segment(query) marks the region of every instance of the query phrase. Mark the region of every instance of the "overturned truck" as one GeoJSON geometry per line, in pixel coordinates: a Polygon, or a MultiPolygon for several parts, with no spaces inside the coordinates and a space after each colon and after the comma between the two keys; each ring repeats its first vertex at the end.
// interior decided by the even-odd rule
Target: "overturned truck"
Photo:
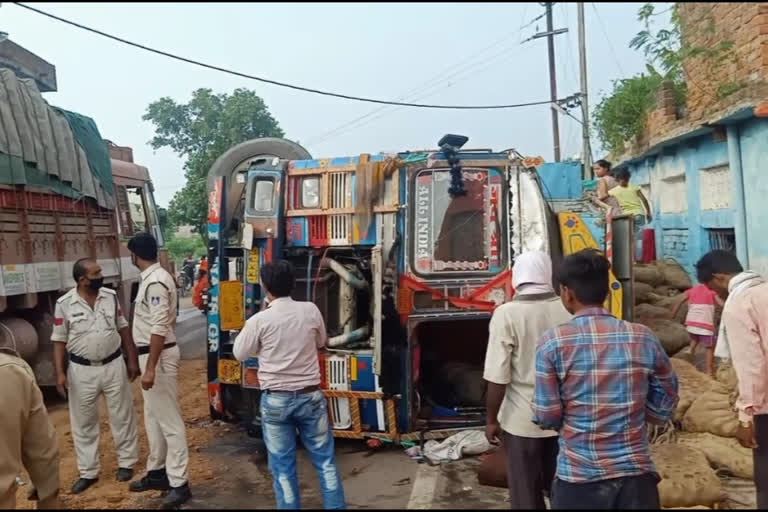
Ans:
{"type": "MultiPolygon", "coordinates": [[[[314,160],[301,146],[282,139],[256,139],[237,145],[219,157],[209,173],[209,238],[210,286],[207,302],[208,334],[208,387],[212,417],[245,423],[255,433],[259,433],[259,362],[255,357],[240,364],[232,355],[233,342],[246,319],[260,310],[264,296],[259,280],[259,265],[277,259],[289,259],[298,270],[294,300],[314,301],[324,316],[329,338],[327,350],[319,352],[323,390],[329,400],[329,417],[336,437],[362,439],[372,437],[397,442],[409,439],[446,437],[459,430],[483,426],[485,419],[485,387],[482,375],[489,321],[495,307],[512,298],[511,278],[516,255],[527,250],[545,251],[556,261],[565,253],[599,245],[577,211],[554,211],[543,197],[536,169],[517,152],[462,149],[467,137],[446,135],[433,150],[314,160]]],[[[623,283],[631,282],[631,248],[614,242],[612,253],[622,273],[612,279],[608,306],[618,315],[624,314],[623,283]]],[[[629,231],[614,226],[613,233],[629,231]]]]}

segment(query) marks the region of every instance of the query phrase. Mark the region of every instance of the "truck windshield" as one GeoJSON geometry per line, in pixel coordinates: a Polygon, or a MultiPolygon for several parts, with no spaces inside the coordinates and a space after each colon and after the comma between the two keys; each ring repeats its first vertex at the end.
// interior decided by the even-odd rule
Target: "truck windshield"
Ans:
{"type": "Polygon", "coordinates": [[[448,194],[451,178],[449,169],[421,170],[416,177],[414,200],[414,226],[413,245],[415,270],[420,273],[497,272],[501,269],[503,240],[501,226],[502,212],[501,203],[502,183],[501,176],[497,171],[485,169],[464,169],[463,178],[466,195],[453,198],[448,194]]]}

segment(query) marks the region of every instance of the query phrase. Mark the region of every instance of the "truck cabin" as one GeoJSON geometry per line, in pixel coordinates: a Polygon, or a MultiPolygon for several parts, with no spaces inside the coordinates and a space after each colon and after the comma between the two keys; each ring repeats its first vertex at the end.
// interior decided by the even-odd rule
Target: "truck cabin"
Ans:
{"type": "MultiPolygon", "coordinates": [[[[370,390],[398,396],[398,428],[402,433],[424,428],[480,425],[484,422],[485,384],[482,375],[490,317],[495,306],[511,299],[511,267],[516,253],[530,248],[552,252],[553,216],[542,196],[535,170],[525,168],[518,153],[461,149],[467,137],[445,136],[436,150],[315,160],[285,160],[269,157],[241,163],[229,177],[223,193],[236,195],[220,198],[223,232],[229,263],[219,268],[221,280],[258,281],[257,276],[247,277],[249,247],[260,250],[260,262],[287,258],[297,269],[297,284],[294,299],[315,301],[325,318],[332,360],[349,356],[371,362],[374,376],[370,390]]],[[[337,390],[355,390],[352,374],[326,362],[324,387],[337,390]]],[[[336,430],[350,424],[345,398],[331,398],[331,416],[336,430]]],[[[255,285],[251,311],[246,303],[246,317],[258,310],[261,291],[255,285]]],[[[372,430],[383,430],[383,420],[377,422],[373,414],[372,430]]],[[[242,378],[248,381],[247,363],[242,378]]]]}

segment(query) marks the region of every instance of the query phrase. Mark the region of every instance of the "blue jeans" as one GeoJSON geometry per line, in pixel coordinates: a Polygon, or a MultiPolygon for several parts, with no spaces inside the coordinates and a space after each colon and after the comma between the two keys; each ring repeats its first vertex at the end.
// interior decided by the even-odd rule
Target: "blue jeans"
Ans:
{"type": "Polygon", "coordinates": [[[334,440],[328,419],[327,402],[320,390],[307,393],[277,392],[263,392],[261,398],[261,412],[263,435],[268,454],[268,465],[273,478],[273,487],[276,497],[278,509],[300,509],[300,500],[296,464],[296,429],[317,473],[325,509],[345,509],[345,498],[340,476],[336,464],[334,450],[334,440]]]}
{"type": "Polygon", "coordinates": [[[647,223],[645,215],[635,215],[633,220],[634,220],[633,226],[634,230],[633,234],[635,243],[635,261],[638,262],[642,261],[643,253],[643,244],[642,235],[644,230],[647,223]]]}

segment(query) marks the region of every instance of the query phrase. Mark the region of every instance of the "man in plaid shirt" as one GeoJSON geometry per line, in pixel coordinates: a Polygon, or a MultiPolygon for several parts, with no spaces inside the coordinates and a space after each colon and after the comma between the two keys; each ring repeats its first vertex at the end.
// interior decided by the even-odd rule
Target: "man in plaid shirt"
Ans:
{"type": "Polygon", "coordinates": [[[561,299],[566,309],[575,316],[571,321],[546,332],[539,341],[536,356],[536,375],[533,405],[535,423],[544,429],[557,430],[560,435],[556,477],[552,490],[552,507],[556,509],[660,509],[657,485],[660,479],[651,460],[646,435],[646,423],[664,424],[672,417],[678,398],[678,379],[664,350],[656,336],[647,327],[619,320],[602,307],[608,293],[610,262],[597,251],[585,250],[566,257],[560,271],[561,299]]]}

